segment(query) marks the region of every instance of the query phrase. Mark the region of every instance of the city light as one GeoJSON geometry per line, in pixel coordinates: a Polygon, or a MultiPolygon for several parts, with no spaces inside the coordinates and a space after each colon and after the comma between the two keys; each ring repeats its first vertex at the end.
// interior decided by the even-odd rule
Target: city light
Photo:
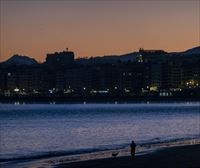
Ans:
{"type": "Polygon", "coordinates": [[[20,90],[17,88],[14,89],[15,92],[19,92],[20,90]]]}
{"type": "Polygon", "coordinates": [[[150,91],[158,91],[158,87],[156,86],[151,86],[150,89],[150,91]]]}
{"type": "MultiPolygon", "coordinates": [[[[145,50],[143,49],[139,51],[134,60],[129,60],[105,63],[103,58],[97,58],[103,61],[92,63],[96,58],[90,59],[91,58],[83,59],[84,63],[80,63],[77,59],[74,58],[75,54],[71,51],[56,52],[51,54],[47,54],[46,61],[43,65],[39,63],[34,66],[14,67],[5,66],[0,67],[0,77],[1,81],[0,86],[0,94],[4,96],[14,96],[18,95],[27,96],[37,95],[42,97],[55,95],[56,97],[69,96],[77,97],[78,96],[90,96],[108,94],[111,96],[158,96],[156,95],[165,96],[170,95],[170,93],[176,92],[176,94],[186,93],[185,90],[189,90],[195,94],[199,93],[194,91],[200,89],[199,85],[200,81],[200,75],[199,66],[197,61],[193,61],[186,63],[184,59],[180,59],[180,61],[176,63],[176,55],[170,55],[170,62],[168,59],[168,53],[161,50],[145,50]],[[158,58],[156,54],[160,55],[158,58]],[[137,62],[139,58],[140,63],[137,62]],[[165,93],[162,92],[164,88],[165,93]],[[141,60],[146,60],[142,62],[141,60]]],[[[123,58],[123,55],[118,58],[123,58]]]]}
{"type": "Polygon", "coordinates": [[[186,86],[190,88],[195,88],[199,86],[199,84],[197,80],[190,80],[186,81],[186,86]]]}

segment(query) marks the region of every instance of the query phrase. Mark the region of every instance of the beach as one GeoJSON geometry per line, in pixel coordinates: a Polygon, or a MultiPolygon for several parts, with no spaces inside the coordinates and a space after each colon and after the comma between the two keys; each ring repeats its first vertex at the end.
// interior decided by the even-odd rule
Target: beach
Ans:
{"type": "Polygon", "coordinates": [[[200,167],[200,158],[199,160],[200,152],[200,144],[196,145],[190,145],[174,147],[165,148],[157,150],[154,151],[143,155],[136,155],[135,159],[133,161],[130,156],[119,157],[113,158],[100,159],[87,161],[84,161],[72,163],[68,163],[66,164],[62,163],[54,167],[57,168],[109,168],[145,168],[149,167],[158,168],[196,168],[200,167]]]}
{"type": "MultiPolygon", "coordinates": [[[[148,103],[114,104],[110,103],[78,104],[0,104],[1,141],[0,160],[0,167],[5,168],[35,168],[84,167],[147,167],[151,164],[155,167],[161,167],[161,162],[165,163],[163,165],[183,163],[183,165],[192,164],[188,166],[199,166],[198,161],[195,157],[199,155],[200,134],[199,129],[199,118],[200,120],[199,102],[150,103],[148,103]],[[133,139],[137,145],[136,150],[136,157],[133,162],[130,158],[130,144],[133,139]],[[117,158],[112,158],[112,153],[118,152],[117,158]],[[175,146],[178,150],[173,150],[175,146]],[[195,147],[191,146],[198,145],[195,147]]],[[[179,167],[175,166],[169,165],[169,167],[179,167]]]]}
{"type": "Polygon", "coordinates": [[[136,149],[136,154],[134,159],[131,158],[130,149],[128,154],[126,149],[118,150],[119,154],[117,157],[113,157],[112,154],[115,150],[96,152],[71,156],[50,156],[47,158],[28,159],[11,161],[7,162],[0,162],[0,167],[5,168],[11,168],[9,167],[16,168],[133,168],[146,168],[150,167],[157,168],[200,168],[200,158],[199,160],[200,152],[200,145],[199,140],[195,141],[185,141],[173,143],[166,143],[162,145],[157,146],[158,144],[149,147],[149,151],[146,147],[146,150],[138,152],[136,149]]]}

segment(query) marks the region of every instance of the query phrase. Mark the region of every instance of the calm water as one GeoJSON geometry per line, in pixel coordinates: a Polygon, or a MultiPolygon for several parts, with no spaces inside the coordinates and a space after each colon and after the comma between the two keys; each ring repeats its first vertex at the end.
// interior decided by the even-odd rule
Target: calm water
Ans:
{"type": "Polygon", "coordinates": [[[160,104],[53,104],[28,104],[22,105],[0,104],[0,159],[8,159],[28,157],[69,154],[73,153],[116,148],[126,146],[134,139],[138,143],[144,143],[168,140],[179,138],[187,138],[200,135],[200,103],[165,103],[160,104]]]}

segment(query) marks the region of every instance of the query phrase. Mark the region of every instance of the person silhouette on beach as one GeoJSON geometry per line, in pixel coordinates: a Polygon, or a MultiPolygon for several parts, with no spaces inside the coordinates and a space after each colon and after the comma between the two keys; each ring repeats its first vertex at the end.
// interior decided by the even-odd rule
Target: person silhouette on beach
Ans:
{"type": "Polygon", "coordinates": [[[132,141],[130,145],[131,151],[131,155],[133,160],[135,157],[135,153],[136,145],[134,141],[132,141]]]}

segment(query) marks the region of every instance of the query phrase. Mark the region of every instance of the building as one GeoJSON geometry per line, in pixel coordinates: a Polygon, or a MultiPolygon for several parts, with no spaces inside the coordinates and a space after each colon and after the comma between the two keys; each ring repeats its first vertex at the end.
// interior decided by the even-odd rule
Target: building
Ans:
{"type": "Polygon", "coordinates": [[[156,63],[152,63],[150,66],[150,81],[149,88],[153,90],[153,91],[157,91],[161,88],[162,84],[162,63],[158,63],[160,62],[156,63]]]}
{"type": "Polygon", "coordinates": [[[47,54],[46,61],[46,65],[50,68],[55,69],[64,68],[68,68],[72,66],[73,66],[74,62],[74,53],[72,51],[68,51],[68,49],[65,50],[67,51],[59,52],[58,52],[47,54]]]}

